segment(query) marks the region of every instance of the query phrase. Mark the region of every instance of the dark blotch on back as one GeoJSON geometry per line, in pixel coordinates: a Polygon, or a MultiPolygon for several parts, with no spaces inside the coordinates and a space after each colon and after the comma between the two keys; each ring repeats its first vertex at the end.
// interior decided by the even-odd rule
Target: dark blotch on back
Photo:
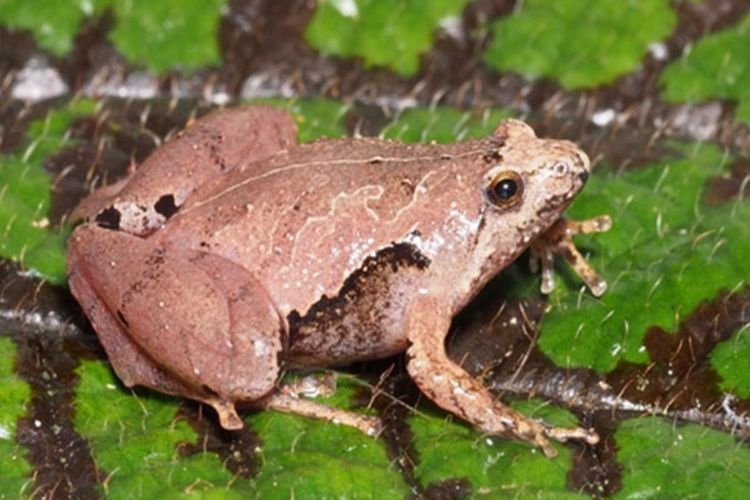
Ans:
{"type": "Polygon", "coordinates": [[[95,220],[98,226],[107,229],[115,230],[119,230],[120,228],[121,215],[120,211],[113,207],[110,207],[103,210],[96,215],[95,220]]]}
{"type": "Polygon", "coordinates": [[[154,208],[156,212],[162,215],[167,219],[174,215],[180,209],[176,206],[174,196],[170,194],[171,195],[165,195],[159,198],[159,200],[155,203],[154,208]]]}

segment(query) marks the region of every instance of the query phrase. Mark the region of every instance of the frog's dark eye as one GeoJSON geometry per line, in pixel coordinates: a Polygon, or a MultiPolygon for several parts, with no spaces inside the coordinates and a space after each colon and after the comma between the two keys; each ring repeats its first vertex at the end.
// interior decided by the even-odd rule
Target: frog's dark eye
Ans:
{"type": "Polygon", "coordinates": [[[516,173],[512,171],[505,171],[495,175],[488,188],[488,195],[490,200],[499,207],[504,208],[508,208],[515,205],[521,201],[523,192],[523,182],[520,176],[516,173]]]}

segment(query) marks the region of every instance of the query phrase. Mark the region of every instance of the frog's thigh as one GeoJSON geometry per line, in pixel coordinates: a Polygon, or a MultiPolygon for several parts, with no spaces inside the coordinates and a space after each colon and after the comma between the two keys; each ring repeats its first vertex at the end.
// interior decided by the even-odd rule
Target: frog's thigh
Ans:
{"type": "Polygon", "coordinates": [[[119,375],[129,384],[142,384],[167,392],[177,393],[209,403],[218,410],[224,427],[242,426],[234,414],[233,402],[258,400],[272,390],[279,375],[277,356],[282,344],[283,328],[281,320],[262,286],[244,269],[221,257],[190,251],[166,251],[155,246],[149,240],[89,225],[78,228],[71,238],[69,256],[73,292],[83,302],[119,375]],[[162,383],[161,371],[171,376],[171,382],[162,383]]]}
{"type": "Polygon", "coordinates": [[[156,365],[149,355],[132,340],[122,325],[109,310],[107,305],[92,284],[87,270],[80,266],[81,260],[70,260],[79,265],[70,270],[68,282],[70,290],[78,300],[97,333],[99,339],[106,351],[112,365],[122,382],[128,387],[143,385],[162,392],[189,396],[195,391],[156,365]]]}
{"type": "Polygon", "coordinates": [[[411,345],[407,352],[408,359],[407,370],[422,391],[438,405],[472,424],[480,430],[489,434],[513,437],[541,447],[547,455],[553,456],[556,452],[546,439],[549,437],[563,441],[570,438],[595,441],[597,436],[582,429],[549,429],[537,422],[520,414],[497,400],[483,385],[448,357],[445,348],[445,337],[449,328],[451,318],[439,312],[447,310],[440,302],[424,297],[409,305],[406,321],[407,335],[411,345]]]}

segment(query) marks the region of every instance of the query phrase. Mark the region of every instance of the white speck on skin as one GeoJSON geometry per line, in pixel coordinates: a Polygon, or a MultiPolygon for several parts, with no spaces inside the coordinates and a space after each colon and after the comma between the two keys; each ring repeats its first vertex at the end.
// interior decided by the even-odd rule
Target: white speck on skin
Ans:
{"type": "Polygon", "coordinates": [[[197,367],[193,369],[194,374],[197,376],[199,376],[201,372],[200,371],[197,367]]]}
{"type": "Polygon", "coordinates": [[[452,381],[453,389],[453,394],[458,397],[463,397],[470,400],[476,400],[476,395],[468,392],[461,387],[456,381],[452,381]]]}
{"type": "Polygon", "coordinates": [[[255,352],[257,356],[262,356],[268,353],[268,347],[265,341],[257,339],[253,341],[253,345],[255,352]]]}
{"type": "Polygon", "coordinates": [[[35,419],[33,423],[36,428],[40,428],[42,426],[42,422],[40,420],[36,419],[35,419]]]}

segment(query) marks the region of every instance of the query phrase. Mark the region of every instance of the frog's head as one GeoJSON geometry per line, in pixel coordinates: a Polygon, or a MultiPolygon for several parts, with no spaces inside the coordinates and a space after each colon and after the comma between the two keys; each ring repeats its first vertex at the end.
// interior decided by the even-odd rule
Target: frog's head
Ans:
{"type": "Polygon", "coordinates": [[[493,256],[497,269],[506,265],[527,247],[529,243],[555,223],[586,182],[590,169],[590,159],[578,146],[569,141],[538,138],[531,127],[517,120],[506,120],[500,124],[488,142],[491,152],[484,157],[490,160],[481,180],[484,198],[482,238],[493,256]]]}

